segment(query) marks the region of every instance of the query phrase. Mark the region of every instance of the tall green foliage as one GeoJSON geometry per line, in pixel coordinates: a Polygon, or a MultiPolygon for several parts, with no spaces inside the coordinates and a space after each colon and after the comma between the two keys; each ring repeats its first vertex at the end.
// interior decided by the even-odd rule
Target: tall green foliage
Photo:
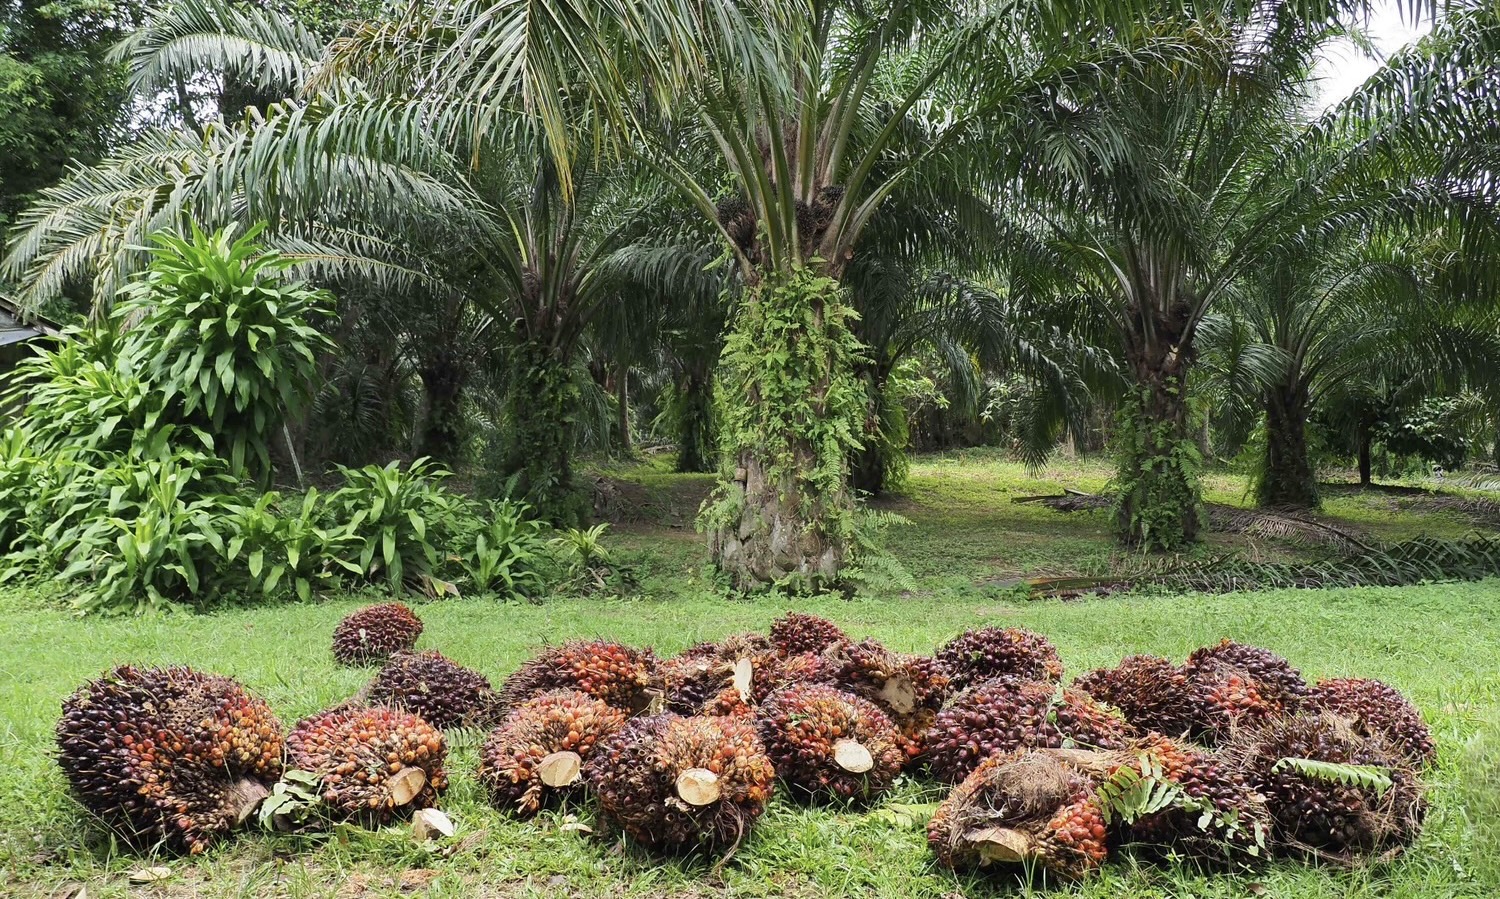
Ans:
{"type": "Polygon", "coordinates": [[[772,275],[752,290],[726,342],[723,360],[723,410],[720,442],[730,476],[705,506],[700,523],[713,534],[717,553],[730,571],[743,572],[741,588],[772,582],[814,587],[835,580],[852,538],[853,512],[847,497],[847,457],[859,444],[866,395],[853,370],[861,349],[848,324],[853,315],[837,281],[802,267],[772,275]],[[786,558],[800,558],[809,564],[796,570],[781,567],[786,558]],[[779,548],[789,544],[806,546],[806,552],[788,554],[779,548]]]}
{"type": "Polygon", "coordinates": [[[1123,542],[1148,550],[1176,550],[1196,540],[1202,522],[1201,471],[1203,458],[1193,437],[1192,423],[1198,415],[1192,404],[1174,395],[1167,403],[1158,403],[1157,392],[1143,386],[1128,393],[1120,408],[1115,440],[1119,461],[1114,485],[1117,497],[1115,509],[1116,530],[1123,542]]]}
{"type": "Polygon", "coordinates": [[[231,228],[208,235],[194,225],[188,238],[158,234],[149,270],[122,291],[112,314],[122,324],[133,322],[125,346],[129,366],[148,375],[151,390],[160,396],[164,418],[193,429],[209,449],[228,461],[231,470],[266,482],[271,472],[269,446],[284,420],[297,417],[311,399],[318,353],[332,349],[332,341],[315,327],[329,313],[331,298],[303,283],[283,279],[290,260],[263,251],[256,242],[260,226],[235,239],[231,228]]]}

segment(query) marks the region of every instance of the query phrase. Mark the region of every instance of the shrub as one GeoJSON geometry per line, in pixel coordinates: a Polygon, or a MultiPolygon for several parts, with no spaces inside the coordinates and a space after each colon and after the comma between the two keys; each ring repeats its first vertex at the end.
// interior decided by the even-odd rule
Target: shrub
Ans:
{"type": "Polygon", "coordinates": [[[118,322],[139,322],[128,334],[125,351],[131,366],[146,374],[152,388],[163,395],[163,417],[193,427],[206,446],[228,461],[231,471],[266,480],[270,474],[269,440],[285,416],[296,416],[311,399],[317,354],[333,345],[313,324],[328,313],[329,296],[300,282],[283,282],[282,275],[292,261],[262,250],[255,242],[260,225],[235,240],[230,229],[207,236],[194,225],[189,238],[159,234],[148,272],[122,289],[112,317],[118,322]]]}
{"type": "Polygon", "coordinates": [[[451,474],[422,457],[403,470],[398,462],[355,469],[339,467],[346,484],[328,497],[328,514],[339,523],[337,530],[350,544],[346,558],[363,578],[385,579],[394,591],[407,584],[438,592],[449,586],[434,579],[454,535],[472,526],[472,514],[464,500],[441,487],[440,483],[451,474]]]}
{"type": "Polygon", "coordinates": [[[480,525],[465,544],[468,548],[461,558],[461,566],[468,585],[477,592],[492,593],[511,599],[536,597],[548,581],[545,572],[552,560],[541,522],[528,518],[529,508],[525,504],[503,501],[488,506],[488,522],[480,525]]]}

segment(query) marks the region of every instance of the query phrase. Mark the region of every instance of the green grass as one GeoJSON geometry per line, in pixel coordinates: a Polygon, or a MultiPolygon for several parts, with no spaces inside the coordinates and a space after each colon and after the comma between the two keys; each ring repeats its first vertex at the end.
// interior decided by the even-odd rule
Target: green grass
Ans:
{"type": "MultiPolygon", "coordinates": [[[[984,896],[1025,894],[1030,888],[1012,878],[959,878],[934,866],[920,830],[875,813],[809,809],[777,798],[738,854],[718,871],[704,858],[660,860],[610,838],[561,829],[561,813],[519,824],[488,808],[475,779],[477,736],[461,735],[449,760],[453,784],[443,804],[462,829],[456,850],[438,853],[414,844],[399,826],[374,833],[346,827],[321,840],[247,833],[195,860],[163,860],[174,876],[147,889],[128,885],[128,872],[158,862],[110,850],[107,838],[80,813],[50,756],[52,727],[62,699],[84,681],[118,662],[191,664],[240,678],[267,699],[288,722],[354,694],[370,672],[335,667],[327,645],[334,623],[370,597],[191,616],[132,619],[73,619],[43,589],[0,593],[11,646],[0,668],[0,896],[55,896],[84,883],[91,898],[140,894],[201,897],[444,896],[984,896]]],[[[1426,713],[1438,739],[1441,762],[1431,777],[1432,810],[1421,842],[1395,863],[1350,871],[1280,863],[1250,875],[1218,876],[1122,861],[1087,883],[1037,891],[1078,897],[1277,897],[1281,899],[1417,899],[1500,896],[1500,628],[1500,583],[1176,597],[1120,597],[1082,602],[1025,601],[1001,584],[1006,573],[1079,570],[1111,563],[1104,521],[1011,504],[1009,497],[1061,486],[1098,487],[1108,472],[1086,466],[1056,469],[1035,480],[1010,463],[982,456],[958,461],[924,459],[915,466],[908,498],[893,504],[915,522],[897,535],[896,550],[917,575],[921,589],[914,595],[795,603],[902,651],[926,651],[964,629],[987,624],[1028,626],[1052,637],[1073,675],[1137,651],[1183,657],[1191,648],[1232,636],[1285,654],[1309,676],[1356,675],[1382,678],[1406,691],[1426,713]]],[[[615,541],[642,572],[642,599],[560,599],[525,607],[465,598],[420,606],[427,628],[421,642],[500,680],[540,645],[573,637],[610,637],[672,653],[696,641],[765,626],[793,604],[785,600],[730,601],[719,596],[703,573],[700,538],[669,520],[624,525],[615,541]]],[[[890,799],[901,804],[937,801],[941,791],[908,781],[890,799]]],[[[653,474],[651,487],[681,505],[693,482],[653,474]]],[[[1405,510],[1401,526],[1421,527],[1421,520],[1405,510]]],[[[587,805],[565,811],[593,821],[587,805]]]]}

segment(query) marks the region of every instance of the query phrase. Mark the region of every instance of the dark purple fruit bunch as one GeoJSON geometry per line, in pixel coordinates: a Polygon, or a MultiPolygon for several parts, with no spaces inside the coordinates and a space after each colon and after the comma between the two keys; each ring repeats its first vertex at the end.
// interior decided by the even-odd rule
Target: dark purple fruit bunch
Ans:
{"type": "Polygon", "coordinates": [[[1266,799],[1273,823],[1272,836],[1275,846],[1286,854],[1342,862],[1378,855],[1394,855],[1418,836],[1426,807],[1418,771],[1404,755],[1381,736],[1366,735],[1348,719],[1329,712],[1307,713],[1275,719],[1257,729],[1238,734],[1225,753],[1248,776],[1251,785],[1266,799]],[[1319,763],[1348,767],[1340,771],[1319,763]]]}
{"type": "Polygon", "coordinates": [[[1030,680],[1058,681],[1063,675],[1063,665],[1055,646],[1043,636],[1020,628],[1003,628],[988,627],[961,634],[940,648],[936,655],[949,676],[952,689],[961,690],[998,676],[1015,676],[1030,680]]]}
{"type": "Polygon", "coordinates": [[[949,679],[944,670],[930,659],[892,652],[873,639],[856,643],[844,642],[831,645],[822,654],[826,664],[826,676],[835,685],[874,703],[884,710],[899,727],[911,746],[916,746],[931,725],[950,692],[949,679]]]}
{"type": "Polygon", "coordinates": [[[1080,878],[1098,869],[1107,860],[1109,831],[1104,813],[1095,798],[1098,780],[1095,773],[1075,765],[1071,754],[1052,750],[1013,752],[988,758],[966,777],[940,806],[928,826],[928,843],[944,866],[959,870],[995,865],[1041,869],[1068,878],[1080,878]]]}
{"type": "Polygon", "coordinates": [[[64,701],[56,732],[59,764],[81,802],[133,846],[145,849],[159,843],[174,851],[201,852],[215,840],[241,823],[257,806],[281,772],[282,728],[267,704],[232,679],[183,667],[143,668],[121,666],[86,684],[64,701]]]}
{"type": "Polygon", "coordinates": [[[1072,686],[1097,700],[1118,708],[1129,723],[1141,732],[1153,731],[1173,736],[1183,735],[1193,730],[1197,718],[1187,677],[1177,666],[1165,659],[1153,656],[1138,655],[1125,658],[1116,668],[1094,670],[1076,679],[1072,686]]]}
{"type": "Polygon", "coordinates": [[[755,667],[754,661],[746,657],[733,662],[713,655],[691,656],[684,655],[663,661],[657,667],[656,674],[665,710],[687,716],[703,714],[710,704],[717,702],[725,691],[733,690],[746,705],[752,695],[755,667]]]}
{"type": "Polygon", "coordinates": [[[1362,735],[1383,737],[1413,762],[1420,765],[1431,765],[1436,759],[1436,748],[1429,729],[1416,707],[1399,691],[1378,680],[1354,678],[1338,678],[1319,681],[1305,701],[1309,709],[1333,712],[1348,720],[1362,735]]]}
{"type": "Polygon", "coordinates": [[[834,671],[823,654],[803,653],[780,658],[775,664],[764,671],[764,675],[755,679],[752,685],[751,705],[758,705],[766,700],[771,693],[792,685],[820,683],[832,684],[834,671]]]}
{"type": "Polygon", "coordinates": [[[629,714],[641,712],[650,704],[657,660],[650,650],[638,650],[620,643],[604,641],[574,641],[544,650],[541,654],[525,663],[505,681],[501,688],[501,707],[511,709],[540,694],[560,689],[580,690],[629,714]]]}
{"type": "Polygon", "coordinates": [[[457,664],[436,651],[396,653],[382,668],[370,686],[368,697],[372,704],[387,705],[416,713],[433,726],[443,729],[465,726],[487,726],[497,715],[497,697],[488,680],[482,674],[457,664]]]}
{"type": "Polygon", "coordinates": [[[598,797],[604,817],[645,846],[665,850],[720,850],[737,846],[764,809],[774,785],[775,771],[751,720],[738,717],[686,717],[666,713],[633,719],[621,731],[599,744],[586,765],[586,778],[598,797]]]}
{"type": "Polygon", "coordinates": [[[807,653],[820,653],[835,643],[850,642],[849,636],[834,623],[826,619],[801,613],[790,612],[773,622],[770,629],[770,638],[777,651],[785,657],[807,653]]]}
{"type": "Polygon", "coordinates": [[[1199,648],[1190,654],[1183,670],[1191,680],[1200,669],[1230,669],[1253,683],[1256,691],[1269,706],[1280,712],[1294,712],[1308,691],[1308,686],[1298,670],[1292,667],[1286,659],[1266,649],[1225,639],[1215,646],[1199,648]]]}
{"type": "Polygon", "coordinates": [[[598,743],[624,726],[626,716],[617,709],[580,691],[556,691],[537,697],[512,710],[503,724],[490,733],[482,749],[479,775],[495,808],[524,817],[534,814],[550,802],[581,785],[583,764],[598,743]]]}
{"type": "Polygon", "coordinates": [[[939,714],[927,737],[923,758],[935,778],[946,783],[958,783],[989,757],[1025,749],[1062,748],[1066,743],[1077,747],[1103,749],[1123,749],[1132,731],[1122,716],[1077,690],[1064,690],[1047,681],[1030,681],[1012,677],[994,678],[962,694],[939,714]]]}
{"type": "Polygon", "coordinates": [[[413,649],[423,629],[423,623],[405,603],[387,602],[363,608],[345,617],[336,628],[333,635],[333,653],[337,661],[346,665],[357,665],[384,661],[395,653],[413,649]]]}
{"type": "Polygon", "coordinates": [[[448,783],[445,770],[446,746],[443,734],[422,718],[407,711],[386,707],[361,707],[346,705],[312,715],[295,725],[286,742],[288,765],[319,777],[322,802],[337,815],[378,824],[389,821],[398,814],[433,806],[448,783]]]}
{"type": "Polygon", "coordinates": [[[872,799],[889,788],[907,762],[903,738],[891,720],[876,704],[831,686],[815,684],[788,687],[773,694],[756,714],[759,732],[780,779],[799,794],[814,799],[872,799]]]}

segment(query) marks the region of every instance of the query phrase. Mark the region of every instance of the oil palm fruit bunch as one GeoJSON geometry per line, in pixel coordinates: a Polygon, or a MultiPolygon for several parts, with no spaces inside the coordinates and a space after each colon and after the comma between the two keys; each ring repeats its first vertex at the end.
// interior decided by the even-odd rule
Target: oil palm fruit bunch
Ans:
{"type": "Polygon", "coordinates": [[[146,849],[155,844],[196,854],[243,821],[257,806],[281,772],[282,727],[266,704],[232,679],[183,667],[145,668],[121,666],[82,686],[64,702],[56,730],[59,764],[81,803],[131,844],[146,849]]]}
{"type": "Polygon", "coordinates": [[[479,774],[494,807],[523,817],[533,815],[551,800],[581,785],[582,765],[599,742],[624,727],[625,713],[580,691],[562,690],[542,694],[511,711],[503,724],[489,734],[482,749],[479,774]]]}
{"type": "Polygon", "coordinates": [[[949,679],[940,667],[930,660],[894,653],[872,639],[855,643],[846,641],[830,645],[822,654],[827,666],[825,676],[837,686],[877,704],[888,714],[913,744],[927,731],[949,693],[949,679]]]}
{"type": "Polygon", "coordinates": [[[944,866],[959,870],[998,864],[1040,869],[1067,878],[1080,878],[1100,867],[1107,860],[1109,832],[1103,810],[1095,799],[1099,773],[1075,761],[1100,754],[1049,750],[1025,750],[989,757],[970,773],[940,806],[928,826],[928,843],[944,866]]]}
{"type": "Polygon", "coordinates": [[[1173,736],[1181,735],[1192,731],[1199,715],[1191,696],[1187,677],[1178,666],[1163,658],[1143,655],[1128,656],[1116,667],[1091,671],[1075,680],[1072,686],[1097,700],[1118,708],[1130,724],[1142,732],[1152,731],[1173,736]]]}
{"type": "Polygon", "coordinates": [[[716,702],[726,690],[733,690],[743,702],[748,702],[751,695],[755,664],[748,658],[730,661],[711,655],[691,656],[683,655],[663,661],[657,666],[656,675],[665,710],[684,715],[702,714],[711,702],[716,702]]]}
{"type": "Polygon", "coordinates": [[[834,671],[827,659],[821,653],[801,653],[778,659],[775,664],[765,669],[763,675],[753,679],[751,705],[758,705],[766,700],[770,694],[782,688],[796,684],[821,683],[832,683],[834,671]]]}
{"type": "Polygon", "coordinates": [[[696,644],[681,653],[679,657],[698,658],[710,657],[733,663],[741,659],[756,659],[777,653],[775,646],[769,638],[764,635],[755,633],[740,633],[715,641],[696,644]]]}
{"type": "Polygon", "coordinates": [[[1345,718],[1363,735],[1382,737],[1414,763],[1427,766],[1436,760],[1436,749],[1429,729],[1416,707],[1398,690],[1378,680],[1354,678],[1338,678],[1319,681],[1306,698],[1308,709],[1333,712],[1345,718]]]}
{"type": "Polygon", "coordinates": [[[336,628],[333,635],[333,653],[337,661],[346,665],[357,665],[387,660],[394,653],[413,649],[423,629],[423,623],[405,603],[387,602],[363,608],[345,617],[336,628]]]}
{"type": "Polygon", "coordinates": [[[643,710],[650,704],[657,660],[650,650],[638,650],[620,643],[604,641],[573,641],[549,648],[524,664],[507,678],[500,690],[500,706],[505,709],[511,709],[540,694],[560,689],[580,690],[631,715],[643,710]]]}
{"type": "Polygon", "coordinates": [[[813,799],[872,799],[890,787],[907,761],[902,735],[888,716],[872,702],[829,685],[809,684],[789,686],[772,694],[757,712],[757,728],[780,779],[797,793],[813,799]]]}
{"type": "Polygon", "coordinates": [[[1266,649],[1225,639],[1216,645],[1193,650],[1182,669],[1191,680],[1200,669],[1231,670],[1253,683],[1256,690],[1270,706],[1279,711],[1294,712],[1309,689],[1301,674],[1284,658],[1266,649]]]}
{"type": "Polygon", "coordinates": [[[1221,745],[1238,728],[1257,723],[1281,711],[1282,707],[1261,692],[1260,682],[1252,678],[1243,670],[1228,664],[1208,660],[1191,667],[1185,666],[1182,670],[1187,680],[1188,690],[1184,697],[1186,703],[1189,735],[1198,742],[1211,746],[1221,745]]]}
{"type": "MultiPolygon", "coordinates": [[[[767,693],[766,684],[782,661],[771,641],[764,634],[744,633],[730,636],[718,641],[696,644],[673,659],[661,663],[661,668],[676,667],[675,680],[685,680],[682,672],[704,671],[703,663],[712,663],[711,670],[719,672],[719,680],[709,689],[698,688],[705,696],[705,702],[711,701],[728,686],[740,687],[744,703],[752,702],[758,683],[763,696],[767,693]]],[[[669,710],[682,714],[698,714],[700,709],[694,707],[693,697],[674,703],[670,683],[674,678],[673,671],[661,670],[659,675],[669,710]]]]}
{"type": "Polygon", "coordinates": [[[396,653],[381,669],[369,687],[368,700],[375,704],[392,706],[416,713],[432,725],[441,729],[464,726],[486,726],[497,715],[497,697],[486,676],[454,662],[434,651],[396,653]]]}
{"type": "Polygon", "coordinates": [[[1402,753],[1381,736],[1365,734],[1348,719],[1331,712],[1310,712],[1277,718],[1254,730],[1238,733],[1225,754],[1245,771],[1255,789],[1266,798],[1273,824],[1272,833],[1275,846],[1290,854],[1343,862],[1374,854],[1394,854],[1417,837],[1426,808],[1418,772],[1402,753]]]}
{"type": "Polygon", "coordinates": [[[934,777],[948,784],[958,783],[988,757],[1024,749],[1061,748],[1065,742],[1091,749],[1123,749],[1132,731],[1121,715],[1078,690],[1064,690],[1049,682],[999,676],[963,693],[938,715],[927,737],[922,757],[934,777]]]}
{"type": "Polygon", "coordinates": [[[820,653],[835,643],[850,642],[849,636],[834,623],[821,617],[799,613],[790,612],[773,622],[770,629],[770,640],[778,652],[785,657],[806,653],[820,653]]]}
{"type": "Polygon", "coordinates": [[[431,807],[448,784],[445,770],[446,746],[442,732],[413,712],[384,706],[365,707],[345,705],[317,713],[297,723],[286,740],[288,766],[319,777],[320,796],[328,809],[341,818],[356,818],[378,824],[391,820],[398,813],[431,807]]]}
{"type": "Polygon", "coordinates": [[[621,730],[597,746],[586,765],[586,779],[598,797],[604,816],[642,844],[660,850],[719,850],[736,846],[763,811],[774,785],[775,771],[751,720],[737,717],[687,717],[665,713],[633,719],[621,730]]]}
{"type": "Polygon", "coordinates": [[[947,672],[953,690],[962,690],[994,677],[1010,675],[1032,680],[1058,681],[1063,675],[1063,666],[1055,646],[1043,636],[1024,629],[986,627],[961,634],[940,648],[935,656],[947,672]]]}
{"type": "MultiPolygon", "coordinates": [[[[1159,809],[1146,808],[1144,814],[1133,816],[1127,834],[1129,841],[1151,848],[1192,855],[1201,860],[1245,863],[1264,856],[1271,829],[1268,808],[1241,768],[1228,762],[1224,757],[1158,734],[1151,734],[1130,745],[1128,766],[1148,783],[1130,794],[1147,801],[1152,795],[1173,797],[1159,809]]],[[[1117,770],[1112,780],[1116,785],[1140,781],[1121,781],[1117,770]]]]}

